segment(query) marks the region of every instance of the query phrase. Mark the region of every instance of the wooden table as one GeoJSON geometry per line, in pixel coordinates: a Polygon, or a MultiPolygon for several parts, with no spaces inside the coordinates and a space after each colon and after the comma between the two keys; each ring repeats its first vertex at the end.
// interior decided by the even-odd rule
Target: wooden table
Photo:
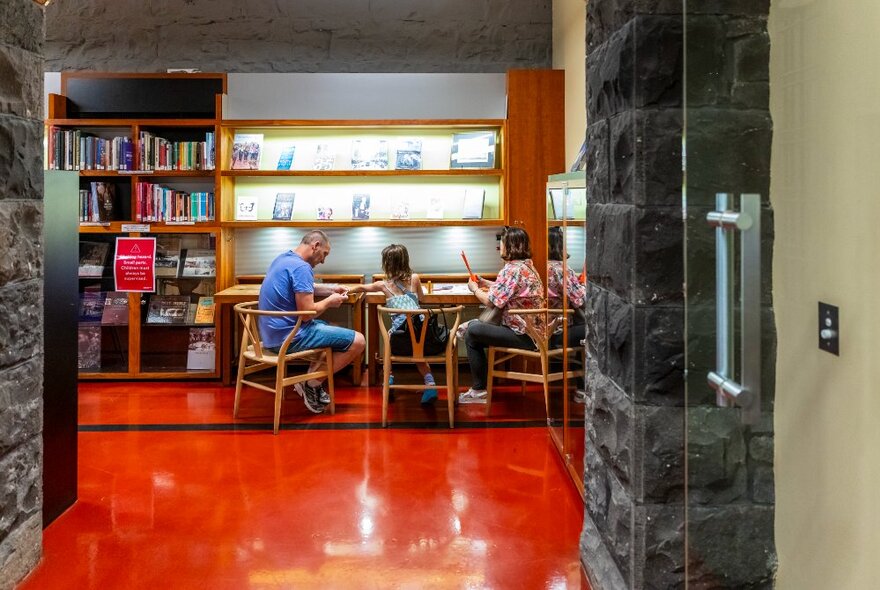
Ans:
{"type": "MultiPolygon", "coordinates": [[[[221,323],[221,375],[224,386],[233,384],[232,367],[232,347],[233,340],[228,335],[233,333],[234,324],[233,309],[235,304],[251,301],[255,301],[259,299],[260,284],[250,284],[235,285],[214,294],[214,302],[217,307],[216,311],[221,323]]],[[[352,322],[354,331],[364,333],[363,299],[363,293],[349,295],[348,304],[353,305],[352,322]]],[[[363,358],[357,358],[352,363],[353,373],[352,380],[356,385],[360,385],[363,368],[363,358]]],[[[351,288],[355,285],[344,285],[351,288]]]]}
{"type": "MultiPolygon", "coordinates": [[[[367,362],[368,384],[376,385],[379,373],[378,366],[379,334],[378,321],[378,311],[376,307],[385,303],[385,295],[381,293],[367,293],[365,298],[368,328],[367,339],[367,362]]],[[[420,300],[420,305],[424,307],[434,307],[458,305],[480,305],[479,301],[473,293],[459,291],[447,292],[441,289],[447,285],[439,284],[434,284],[432,288],[437,289],[431,293],[423,295],[420,300]]]]}

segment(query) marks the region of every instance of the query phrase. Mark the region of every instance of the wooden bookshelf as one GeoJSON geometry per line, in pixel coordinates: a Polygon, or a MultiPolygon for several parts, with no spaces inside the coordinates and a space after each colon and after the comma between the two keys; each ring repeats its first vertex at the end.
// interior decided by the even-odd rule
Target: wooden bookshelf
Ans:
{"type": "MultiPolygon", "coordinates": [[[[113,245],[117,237],[153,236],[190,245],[180,249],[179,257],[205,243],[213,251],[217,270],[214,277],[158,277],[159,283],[176,283],[173,290],[190,294],[192,304],[197,302],[200,294],[192,291],[207,280],[212,291],[221,291],[227,264],[222,258],[223,231],[219,221],[219,168],[137,170],[141,157],[140,139],[142,130],[170,142],[169,153],[174,153],[176,142],[207,142],[206,135],[212,132],[215,144],[220,135],[219,95],[225,94],[226,74],[126,74],[91,72],[62,73],[60,94],[50,94],[48,117],[46,121],[47,137],[55,129],[103,138],[127,137],[131,145],[131,170],[82,169],[78,171],[81,190],[89,190],[93,181],[113,184],[116,192],[112,222],[82,221],[79,228],[81,242],[105,242],[109,252],[102,277],[79,277],[80,289],[95,288],[102,292],[113,291],[113,245]],[[140,182],[152,183],[188,194],[195,193],[213,194],[215,217],[208,221],[137,220],[137,189],[140,182]],[[188,89],[198,89],[198,96],[188,93],[188,89]]],[[[92,322],[80,323],[81,327],[101,328],[100,367],[79,370],[81,379],[194,379],[216,378],[220,372],[220,324],[146,324],[146,316],[152,294],[128,293],[128,325],[110,325],[92,322]],[[210,370],[187,369],[189,328],[211,328],[215,330],[214,368],[210,370]]],[[[186,152],[191,165],[197,164],[195,143],[186,152]]],[[[206,156],[210,147],[208,143],[198,156],[206,156]]],[[[46,155],[51,159],[58,153],[53,151],[46,155]]],[[[203,197],[207,214],[208,197],[203,197]]]]}

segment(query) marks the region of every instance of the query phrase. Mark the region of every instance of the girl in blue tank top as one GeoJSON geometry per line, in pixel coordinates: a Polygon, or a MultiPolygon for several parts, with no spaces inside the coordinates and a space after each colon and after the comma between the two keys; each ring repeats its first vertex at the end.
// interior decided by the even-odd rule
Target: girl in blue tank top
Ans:
{"type": "MultiPolygon", "coordinates": [[[[418,309],[422,287],[418,275],[411,271],[408,252],[405,246],[398,244],[391,244],[382,250],[382,266],[384,274],[384,279],[370,284],[354,287],[348,292],[381,292],[385,294],[386,300],[386,307],[400,309],[418,309]]],[[[406,330],[406,314],[393,314],[389,332],[394,332],[406,330]]],[[[417,363],[416,365],[423,378],[426,385],[436,385],[428,363],[417,363]]],[[[431,403],[437,399],[437,388],[431,387],[424,391],[421,403],[431,403]]],[[[393,376],[389,377],[393,384],[393,376]]]]}

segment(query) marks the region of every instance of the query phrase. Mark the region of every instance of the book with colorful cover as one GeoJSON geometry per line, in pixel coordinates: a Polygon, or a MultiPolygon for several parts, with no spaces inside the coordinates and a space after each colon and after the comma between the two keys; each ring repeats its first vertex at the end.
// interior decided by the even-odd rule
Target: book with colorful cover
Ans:
{"type": "Polygon", "coordinates": [[[282,149],[280,153],[276,168],[278,170],[289,170],[291,169],[295,152],[295,145],[285,145],[282,149]]]}
{"type": "Polygon", "coordinates": [[[318,206],[316,209],[316,220],[327,221],[333,220],[333,210],[331,207],[323,206],[318,206]]]}
{"type": "Polygon", "coordinates": [[[395,168],[401,170],[420,170],[422,167],[422,143],[420,139],[403,139],[398,142],[396,150],[396,157],[395,168]]]}
{"type": "Polygon", "coordinates": [[[180,275],[182,277],[216,277],[216,259],[214,250],[202,249],[187,249],[185,253],[180,275]]]}
{"type": "Polygon", "coordinates": [[[254,134],[236,133],[234,137],[232,151],[231,169],[236,170],[258,170],[260,166],[260,160],[262,148],[263,134],[254,134]]]}
{"type": "Polygon", "coordinates": [[[495,131],[477,131],[475,132],[455,133],[453,137],[450,161],[450,167],[454,169],[459,168],[495,168],[495,131]]]}
{"type": "Polygon", "coordinates": [[[169,295],[163,296],[155,295],[150,297],[147,316],[146,323],[151,324],[185,324],[190,301],[190,297],[186,295],[169,295]]]}
{"type": "Polygon", "coordinates": [[[194,320],[194,324],[213,324],[214,320],[214,301],[213,297],[203,296],[199,298],[194,320]]]}
{"type": "Polygon", "coordinates": [[[384,170],[388,169],[388,142],[385,140],[361,139],[357,139],[352,141],[351,167],[355,170],[384,170]]]}
{"type": "Polygon", "coordinates": [[[294,208],[295,193],[277,193],[274,206],[272,220],[282,220],[287,221],[291,220],[293,214],[294,208]]]}
{"type": "Polygon", "coordinates": [[[129,313],[128,298],[128,294],[124,292],[111,291],[106,293],[106,297],[102,315],[100,320],[102,325],[128,325],[129,313]]]}
{"type": "Polygon", "coordinates": [[[370,211],[371,195],[364,193],[355,193],[352,198],[352,219],[357,220],[370,220],[370,211]]]}
{"type": "Polygon", "coordinates": [[[187,356],[187,370],[202,370],[213,371],[215,367],[216,347],[215,328],[210,327],[208,328],[190,328],[187,356]]]}

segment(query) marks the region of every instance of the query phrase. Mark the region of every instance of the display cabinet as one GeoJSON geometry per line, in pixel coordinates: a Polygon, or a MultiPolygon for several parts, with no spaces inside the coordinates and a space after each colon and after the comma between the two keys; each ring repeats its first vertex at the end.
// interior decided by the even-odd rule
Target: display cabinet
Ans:
{"type": "Polygon", "coordinates": [[[221,218],[222,227],[309,226],[382,226],[503,225],[505,218],[504,167],[504,120],[408,121],[222,121],[220,151],[222,207],[221,218]]]}
{"type": "Polygon", "coordinates": [[[79,235],[79,373],[81,378],[177,378],[217,376],[217,357],[209,340],[218,338],[212,321],[195,323],[189,315],[201,303],[206,306],[217,285],[223,255],[216,246],[221,232],[219,221],[219,171],[215,163],[215,146],[220,127],[218,106],[227,87],[225,74],[114,74],[75,72],[61,74],[61,94],[50,94],[46,127],[46,167],[51,170],[72,170],[79,173],[78,193],[67,196],[78,203],[79,235]],[[163,248],[157,258],[155,293],[115,292],[113,265],[117,237],[150,236],[163,248]],[[163,317],[174,320],[163,324],[150,317],[150,303],[160,297],[177,297],[176,308],[166,299],[163,317]],[[213,268],[208,276],[189,276],[195,253],[199,254],[198,261],[213,268]],[[168,256],[180,262],[179,275],[170,277],[168,256]],[[183,298],[189,299],[184,311],[183,298]]]}
{"type": "MultiPolygon", "coordinates": [[[[575,308],[578,303],[584,303],[586,295],[585,240],[586,208],[585,171],[548,176],[546,195],[547,209],[548,263],[547,297],[550,308],[561,309],[569,321],[563,322],[551,342],[568,349],[568,353],[561,356],[562,370],[567,373],[570,368],[585,370],[585,339],[586,321],[583,307],[575,308]]],[[[552,392],[548,420],[551,436],[574,483],[583,497],[584,490],[584,455],[585,385],[583,377],[561,380],[552,392]]]]}

